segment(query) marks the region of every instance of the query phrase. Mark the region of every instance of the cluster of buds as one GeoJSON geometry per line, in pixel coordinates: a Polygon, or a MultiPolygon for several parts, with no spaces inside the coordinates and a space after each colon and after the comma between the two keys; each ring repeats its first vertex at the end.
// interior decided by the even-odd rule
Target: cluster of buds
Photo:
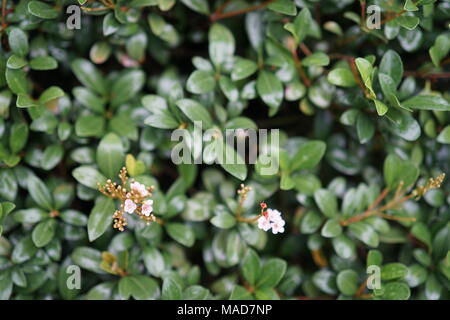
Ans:
{"type": "Polygon", "coordinates": [[[260,217],[258,219],[258,228],[259,228],[265,231],[272,229],[273,234],[282,233],[284,232],[284,228],[285,222],[281,216],[281,212],[277,210],[268,208],[266,203],[262,202],[260,205],[261,209],[260,217]]]}
{"type": "Polygon", "coordinates": [[[108,179],[105,185],[98,184],[98,188],[101,193],[110,198],[121,200],[120,208],[114,212],[113,216],[114,222],[113,227],[123,232],[128,220],[125,218],[125,213],[131,214],[135,214],[138,216],[148,224],[151,222],[156,221],[156,217],[152,214],[153,208],[153,200],[149,199],[152,195],[154,188],[153,186],[148,187],[136,181],[132,180],[130,183],[130,189],[128,190],[126,186],[128,180],[127,171],[124,166],[120,171],[119,176],[121,183],[120,185],[108,179]]]}
{"type": "Polygon", "coordinates": [[[240,188],[237,192],[239,195],[242,203],[244,201],[247,197],[248,192],[250,192],[252,190],[251,187],[245,186],[243,183],[242,185],[241,183],[240,188]]]}
{"type": "Polygon", "coordinates": [[[429,178],[426,185],[422,186],[417,186],[412,192],[413,197],[417,199],[418,199],[427,193],[429,190],[434,189],[440,188],[442,183],[445,178],[445,173],[442,173],[442,174],[435,178],[429,178]]]}

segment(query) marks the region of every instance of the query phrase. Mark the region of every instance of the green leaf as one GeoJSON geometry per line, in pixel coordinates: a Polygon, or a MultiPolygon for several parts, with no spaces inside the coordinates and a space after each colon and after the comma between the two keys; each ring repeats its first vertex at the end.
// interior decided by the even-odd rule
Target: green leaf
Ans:
{"type": "Polygon", "coordinates": [[[350,239],[350,238],[343,234],[340,235],[332,239],[332,244],[335,251],[341,258],[346,259],[350,259],[356,257],[356,246],[353,240],[350,239]]]}
{"type": "Polygon", "coordinates": [[[102,95],[106,95],[107,92],[106,83],[103,77],[96,67],[92,63],[87,60],[79,58],[72,62],[71,66],[74,73],[80,82],[85,86],[93,90],[102,95]]]}
{"type": "Polygon", "coordinates": [[[229,300],[251,300],[253,299],[253,295],[245,288],[239,285],[235,285],[235,286],[233,289],[229,298],[229,300]]]}
{"type": "Polygon", "coordinates": [[[46,148],[41,159],[41,167],[45,170],[50,170],[54,168],[62,159],[64,154],[64,150],[62,146],[57,144],[53,145],[51,145],[46,148]]]}
{"type": "MultiPolygon", "coordinates": [[[[161,277],[165,269],[165,262],[163,256],[159,250],[155,248],[148,247],[143,250],[143,258],[144,264],[149,273],[153,276],[157,277],[161,277]]],[[[163,291],[164,293],[164,288],[163,291]]]]}
{"type": "Polygon", "coordinates": [[[22,69],[13,69],[7,68],[5,74],[7,83],[12,92],[16,94],[27,94],[29,89],[26,74],[22,69]]]}
{"type": "Polygon", "coordinates": [[[349,69],[345,68],[336,68],[329,72],[327,76],[328,81],[332,84],[343,87],[352,87],[356,85],[357,84],[356,82],[353,74],[349,69]]]}
{"type": "Polygon", "coordinates": [[[50,210],[54,209],[53,208],[53,200],[51,195],[47,187],[38,177],[34,175],[29,175],[28,180],[27,187],[28,185],[28,191],[30,195],[37,204],[43,208],[50,210]]]}
{"type": "Polygon", "coordinates": [[[416,287],[420,285],[425,282],[428,276],[428,274],[427,270],[418,264],[414,264],[408,267],[408,273],[405,278],[405,279],[408,283],[408,284],[411,288],[416,287]]]}
{"type": "Polygon", "coordinates": [[[394,80],[395,87],[394,90],[398,86],[402,79],[403,75],[403,63],[401,58],[396,52],[392,50],[388,50],[383,56],[382,61],[381,59],[379,73],[385,74],[389,76],[394,80]]]}
{"type": "Polygon", "coordinates": [[[261,70],[258,75],[256,86],[257,91],[262,100],[271,108],[278,109],[283,99],[283,86],[279,79],[272,73],[264,70],[261,70]]]}
{"type": "Polygon", "coordinates": [[[78,118],[75,123],[75,131],[78,136],[83,137],[89,137],[94,136],[98,137],[102,135],[104,131],[105,124],[105,120],[102,116],[90,115],[85,115],[78,118]]]}
{"type": "Polygon", "coordinates": [[[433,46],[429,49],[429,53],[433,63],[436,67],[439,67],[441,60],[446,56],[447,56],[450,51],[450,39],[448,35],[442,34],[437,37],[433,46]]]}
{"type": "Polygon", "coordinates": [[[28,260],[33,257],[36,253],[38,249],[34,244],[32,239],[31,236],[26,236],[21,239],[14,247],[13,252],[12,250],[11,260],[13,263],[18,264],[22,263],[28,260]]]}
{"type": "Polygon", "coordinates": [[[113,13],[108,13],[103,20],[103,34],[104,36],[108,36],[114,33],[120,28],[120,24],[115,18],[113,13]]]}
{"type": "Polygon", "coordinates": [[[164,300],[181,300],[182,298],[182,294],[181,287],[174,279],[170,278],[165,278],[163,281],[161,299],[164,300]]]}
{"type": "Polygon", "coordinates": [[[260,273],[259,277],[257,278],[256,287],[258,289],[274,288],[279,282],[285,274],[287,265],[286,262],[278,258],[273,258],[266,261],[263,266],[260,273]]]}
{"type": "Polygon", "coordinates": [[[231,80],[236,81],[244,79],[250,76],[256,72],[258,67],[256,63],[251,60],[242,58],[238,58],[235,63],[231,74],[231,80]]]}
{"type": "Polygon", "coordinates": [[[321,233],[322,236],[328,238],[332,238],[338,236],[342,233],[342,228],[338,220],[334,219],[329,219],[322,228],[321,233]]]}
{"type": "Polygon", "coordinates": [[[436,141],[437,141],[444,144],[450,144],[450,125],[447,125],[440,133],[437,138],[436,141]]]}
{"type": "Polygon", "coordinates": [[[336,281],[338,289],[345,295],[350,296],[352,296],[357,292],[358,288],[358,274],[353,270],[342,270],[337,276],[336,281]]]}
{"type": "Polygon", "coordinates": [[[388,107],[381,101],[376,99],[374,101],[377,113],[379,116],[383,116],[388,111],[388,107]]]}
{"type": "Polygon", "coordinates": [[[13,28],[10,32],[8,36],[10,46],[12,51],[20,57],[23,57],[27,55],[29,50],[28,38],[25,32],[18,28],[13,28]]]}
{"type": "Polygon", "coordinates": [[[246,179],[247,175],[247,167],[244,160],[239,153],[238,153],[222,138],[217,138],[216,141],[216,148],[220,149],[219,153],[222,157],[220,164],[222,168],[232,175],[238,179],[242,181],[246,179]]]}
{"type": "Polygon", "coordinates": [[[61,97],[65,95],[64,91],[60,88],[56,86],[52,86],[47,89],[40,95],[39,100],[40,104],[45,104],[53,100],[61,97]]]}
{"type": "Polygon", "coordinates": [[[28,4],[28,12],[35,16],[36,16],[43,19],[53,19],[57,17],[59,15],[57,10],[53,7],[43,2],[39,1],[30,1],[28,4]]]}
{"type": "Polygon", "coordinates": [[[276,12],[292,16],[295,16],[297,13],[297,9],[294,2],[290,0],[275,0],[277,1],[270,2],[267,8],[276,12]]]}
{"type": "Polygon", "coordinates": [[[95,94],[89,90],[83,87],[75,87],[72,92],[75,98],[79,103],[95,112],[100,113],[104,113],[105,101],[104,99],[99,97],[95,94]]]}
{"type": "Polygon", "coordinates": [[[396,22],[401,26],[409,30],[413,30],[417,27],[420,22],[420,19],[417,17],[404,14],[404,15],[399,16],[396,18],[396,22]]]}
{"type": "Polygon", "coordinates": [[[425,295],[427,299],[432,300],[436,300],[440,299],[442,293],[442,289],[443,289],[441,284],[438,280],[435,275],[431,274],[428,278],[425,284],[425,295]]]}
{"type": "Polygon", "coordinates": [[[219,80],[219,85],[222,91],[229,101],[237,101],[239,97],[239,92],[236,86],[230,79],[231,78],[222,75],[219,80]]]}
{"type": "Polygon", "coordinates": [[[308,35],[310,26],[311,26],[312,21],[312,17],[310,12],[308,8],[304,7],[300,12],[295,19],[293,23],[289,23],[284,26],[285,29],[292,33],[298,45],[301,42],[303,42],[304,38],[308,35]]]}
{"type": "Polygon", "coordinates": [[[327,66],[330,62],[328,55],[322,52],[315,52],[302,60],[302,65],[307,66],[305,67],[316,66],[327,66]]]}
{"type": "Polygon", "coordinates": [[[188,287],[187,287],[183,293],[183,299],[186,300],[190,299],[191,300],[206,300],[211,299],[211,296],[209,290],[201,286],[197,285],[193,285],[188,287]]]}
{"type": "Polygon", "coordinates": [[[84,269],[91,271],[95,273],[105,273],[100,267],[102,260],[101,252],[95,249],[88,247],[81,246],[76,248],[75,248],[71,255],[71,257],[74,263],[75,264],[84,269]]]}
{"type": "Polygon", "coordinates": [[[447,100],[443,98],[438,96],[426,95],[417,95],[401,103],[404,107],[416,110],[427,110],[446,111],[450,111],[450,104],[447,100]]]}
{"type": "Polygon", "coordinates": [[[365,222],[357,222],[349,225],[349,229],[355,236],[357,238],[361,241],[367,245],[371,247],[377,247],[379,243],[379,238],[378,234],[370,225],[365,222]]]}
{"type": "Polygon", "coordinates": [[[117,176],[124,163],[125,154],[121,139],[115,133],[110,133],[103,137],[98,146],[96,157],[99,168],[104,175],[111,178],[117,176]]]}
{"type": "Polygon", "coordinates": [[[210,27],[208,35],[209,43],[209,54],[211,59],[216,67],[219,67],[226,62],[231,59],[234,54],[235,48],[235,41],[232,33],[225,26],[221,24],[215,23],[210,27]]]}
{"type": "Polygon", "coordinates": [[[421,133],[421,128],[419,124],[415,118],[408,112],[400,110],[394,108],[390,108],[386,114],[386,117],[390,120],[386,123],[387,129],[396,135],[408,141],[415,141],[420,137],[421,133]]]}
{"type": "Polygon", "coordinates": [[[88,221],[88,217],[84,214],[82,212],[70,209],[69,209],[62,211],[60,214],[61,219],[65,222],[72,225],[76,226],[80,226],[82,227],[86,226],[88,221]]]}
{"type": "Polygon", "coordinates": [[[390,154],[385,160],[384,165],[384,177],[387,187],[392,190],[396,189],[399,183],[402,181],[405,187],[410,186],[415,183],[416,179],[418,178],[419,172],[418,168],[410,161],[406,161],[394,154],[390,154]]]}
{"type": "Polygon", "coordinates": [[[195,236],[193,230],[188,226],[184,224],[180,223],[169,223],[166,225],[166,229],[170,237],[181,244],[187,247],[191,247],[194,244],[195,240],[195,236]]]}
{"type": "Polygon", "coordinates": [[[368,266],[375,265],[381,267],[383,261],[383,257],[382,253],[378,250],[376,250],[372,249],[371,251],[370,249],[367,255],[367,261],[366,265],[368,266]]]}
{"type": "Polygon", "coordinates": [[[214,75],[211,71],[195,70],[189,77],[186,84],[186,89],[192,93],[199,94],[204,94],[210,92],[214,90],[216,81],[214,75]]]}
{"type": "Polygon", "coordinates": [[[364,83],[366,88],[370,91],[371,96],[372,100],[375,96],[372,86],[372,78],[374,70],[372,64],[367,60],[363,58],[356,58],[355,61],[358,70],[364,83]]]}
{"type": "Polygon", "coordinates": [[[301,232],[305,234],[311,234],[315,232],[321,226],[322,222],[322,218],[320,214],[315,211],[308,211],[303,218],[301,222],[300,229],[301,232]]]}
{"type": "Polygon", "coordinates": [[[121,297],[125,300],[129,299],[130,296],[137,300],[153,300],[157,299],[160,295],[160,290],[158,285],[152,278],[142,275],[135,275],[131,276],[122,277],[119,281],[118,290],[121,297]]]}
{"type": "Polygon", "coordinates": [[[254,250],[250,249],[248,249],[246,254],[243,260],[242,261],[241,268],[243,276],[248,283],[253,287],[256,283],[257,279],[259,279],[259,277],[261,270],[261,266],[260,268],[261,263],[257,254],[254,250]]]}
{"type": "Polygon", "coordinates": [[[364,113],[360,113],[357,117],[356,121],[356,125],[358,137],[361,144],[367,143],[367,142],[371,140],[375,132],[375,127],[372,121],[369,117],[369,116],[364,113]]]}
{"type": "Polygon", "coordinates": [[[97,190],[98,186],[98,184],[103,184],[106,182],[107,178],[101,174],[98,170],[93,167],[89,166],[81,166],[73,170],[72,174],[75,179],[81,184],[89,188],[91,188],[97,190]]]}
{"type": "Polygon", "coordinates": [[[24,123],[20,122],[22,123],[16,123],[12,125],[9,140],[10,149],[12,153],[17,153],[23,149],[27,143],[29,131],[28,126],[24,123]]]}
{"type": "Polygon", "coordinates": [[[197,12],[207,15],[210,13],[208,1],[206,0],[181,0],[181,2],[191,9],[197,12]]]}
{"type": "Polygon", "coordinates": [[[400,279],[404,278],[407,274],[408,272],[408,268],[404,265],[400,263],[390,263],[383,266],[382,265],[381,272],[381,279],[384,280],[389,280],[400,279]]]}
{"type": "Polygon", "coordinates": [[[14,54],[10,56],[7,61],[7,67],[13,69],[19,69],[27,65],[28,63],[26,60],[19,56],[15,54],[14,54]]]}
{"type": "Polygon", "coordinates": [[[189,99],[181,99],[176,102],[176,104],[185,115],[193,122],[200,121],[203,129],[207,129],[211,128],[213,124],[212,119],[207,109],[195,100],[189,99]]]}
{"type": "Polygon", "coordinates": [[[382,289],[384,292],[381,297],[382,299],[391,300],[407,300],[410,296],[410,290],[407,284],[403,283],[405,282],[395,281],[397,282],[390,282],[384,285],[383,285],[382,289]]]}
{"type": "Polygon", "coordinates": [[[326,145],[323,141],[318,141],[312,140],[314,141],[309,141],[301,145],[298,149],[296,153],[290,162],[290,167],[291,171],[310,169],[314,168],[320,161],[324,155],[326,150],[326,145]]]}
{"type": "Polygon", "coordinates": [[[13,290],[13,284],[11,274],[11,270],[9,269],[5,269],[7,270],[2,270],[0,273],[0,300],[9,300],[13,290]]]}
{"type": "Polygon", "coordinates": [[[411,231],[412,235],[424,243],[431,249],[432,241],[432,236],[430,231],[426,224],[422,222],[416,222],[411,229],[411,231]]]}
{"type": "Polygon", "coordinates": [[[57,68],[58,66],[57,60],[50,56],[42,56],[34,58],[30,61],[30,67],[34,70],[52,70],[57,68]]]}
{"type": "Polygon", "coordinates": [[[139,70],[131,70],[123,73],[116,79],[112,85],[111,92],[110,94],[112,98],[111,104],[114,108],[130,100],[141,90],[144,85],[145,81],[145,75],[143,71],[139,70]]]}
{"type": "Polygon", "coordinates": [[[51,218],[49,218],[39,223],[33,230],[32,235],[32,239],[37,248],[41,247],[46,246],[53,238],[55,234],[57,223],[56,219],[51,218]]]}
{"type": "Polygon", "coordinates": [[[326,189],[318,189],[314,194],[314,199],[321,211],[324,215],[330,218],[334,218],[337,217],[338,213],[337,203],[337,199],[334,193],[326,189]]]}
{"type": "Polygon", "coordinates": [[[210,220],[213,225],[219,228],[226,229],[228,229],[236,225],[236,220],[234,216],[227,212],[227,210],[217,210],[216,208],[215,212],[215,216],[210,220]]]}
{"type": "Polygon", "coordinates": [[[111,227],[112,221],[112,217],[116,208],[113,200],[109,198],[103,197],[99,197],[90,213],[87,225],[88,229],[88,235],[91,242],[95,240],[105,233],[108,228],[111,227]]]}

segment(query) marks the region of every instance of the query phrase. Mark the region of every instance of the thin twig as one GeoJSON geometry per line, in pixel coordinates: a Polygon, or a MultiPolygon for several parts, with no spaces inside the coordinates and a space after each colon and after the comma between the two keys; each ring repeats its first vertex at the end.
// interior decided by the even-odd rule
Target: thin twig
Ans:
{"type": "Polygon", "coordinates": [[[223,19],[243,14],[260,9],[264,8],[272,2],[275,0],[268,0],[264,2],[257,5],[252,6],[242,9],[234,11],[222,13],[217,10],[212,14],[210,16],[210,21],[213,22],[223,19]]]}
{"type": "Polygon", "coordinates": [[[7,27],[6,20],[6,16],[7,12],[6,10],[7,4],[7,0],[2,0],[2,16],[1,20],[2,30],[3,30],[7,27]]]}

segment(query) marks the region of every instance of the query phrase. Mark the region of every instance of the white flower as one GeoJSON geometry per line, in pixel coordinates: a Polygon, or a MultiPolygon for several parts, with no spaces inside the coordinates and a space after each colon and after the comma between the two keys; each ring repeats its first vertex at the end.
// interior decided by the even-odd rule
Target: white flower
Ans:
{"type": "Polygon", "coordinates": [[[272,223],[272,230],[273,234],[282,233],[284,232],[284,228],[285,222],[284,220],[280,218],[280,220],[272,223]]]}
{"type": "Polygon", "coordinates": [[[144,185],[140,183],[135,181],[130,184],[131,189],[136,193],[140,194],[142,198],[148,196],[148,192],[145,186],[146,185],[144,185]]]}
{"type": "Polygon", "coordinates": [[[272,229],[273,234],[282,233],[284,232],[284,228],[285,222],[283,218],[281,216],[281,212],[277,210],[268,208],[266,212],[264,212],[258,220],[258,228],[259,228],[265,231],[272,229]]]}
{"type": "Polygon", "coordinates": [[[150,216],[150,215],[153,210],[152,203],[153,205],[153,200],[147,200],[143,202],[142,207],[142,213],[146,216],[150,216]]]}
{"type": "Polygon", "coordinates": [[[124,208],[125,212],[132,214],[136,209],[137,206],[136,205],[132,200],[128,199],[125,202],[124,208]]]}
{"type": "Polygon", "coordinates": [[[272,222],[276,222],[284,219],[281,218],[281,212],[277,211],[279,210],[272,209],[268,208],[270,209],[267,209],[267,213],[268,219],[272,222]]]}
{"type": "Polygon", "coordinates": [[[261,230],[267,231],[271,228],[271,224],[269,219],[264,216],[261,216],[258,220],[258,228],[263,229],[261,230]]]}

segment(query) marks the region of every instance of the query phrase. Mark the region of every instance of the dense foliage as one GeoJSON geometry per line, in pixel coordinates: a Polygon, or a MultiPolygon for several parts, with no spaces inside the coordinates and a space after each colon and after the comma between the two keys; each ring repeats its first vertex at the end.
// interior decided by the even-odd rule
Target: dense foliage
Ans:
{"type": "Polygon", "coordinates": [[[103,0],[1,1],[0,98],[0,299],[450,299],[450,184],[444,175],[450,171],[450,1],[426,0],[258,0],[103,0]],[[279,129],[279,147],[261,146],[256,164],[211,164],[215,157],[213,145],[231,149],[217,138],[227,129],[279,129]],[[204,131],[212,129],[210,137],[186,143],[189,150],[201,143],[205,160],[202,164],[174,164],[170,154],[178,141],[171,141],[172,130],[183,128],[193,133],[195,122],[201,122],[204,131]],[[268,175],[260,158],[271,150],[278,156],[279,171],[268,175]],[[382,286],[370,289],[365,286],[372,267],[379,267],[382,286]],[[77,266],[81,268],[80,287],[76,286],[77,266]],[[369,27],[367,21],[378,21],[378,28],[369,27]],[[82,16],[77,29],[77,10],[82,16]]]}

